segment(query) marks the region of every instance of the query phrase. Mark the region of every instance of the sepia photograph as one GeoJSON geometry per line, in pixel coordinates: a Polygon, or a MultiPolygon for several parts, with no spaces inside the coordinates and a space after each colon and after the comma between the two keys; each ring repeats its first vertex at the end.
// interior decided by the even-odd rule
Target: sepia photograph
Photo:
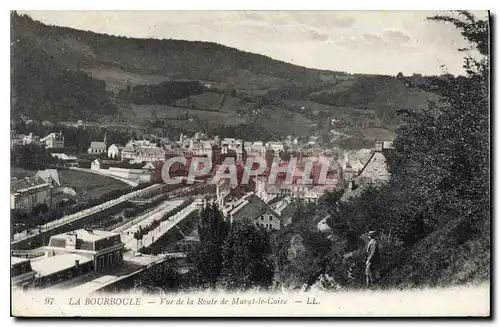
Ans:
{"type": "Polygon", "coordinates": [[[179,11],[171,10],[111,11],[11,10],[10,17],[10,312],[13,317],[490,317],[491,244],[490,123],[490,11],[371,11],[285,10],[179,11]]]}

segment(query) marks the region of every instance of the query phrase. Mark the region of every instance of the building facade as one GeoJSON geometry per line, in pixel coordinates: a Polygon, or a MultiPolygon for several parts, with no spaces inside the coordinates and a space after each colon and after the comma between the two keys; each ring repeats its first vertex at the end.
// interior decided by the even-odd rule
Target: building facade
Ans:
{"type": "Polygon", "coordinates": [[[113,144],[108,148],[107,153],[108,151],[108,158],[113,159],[119,160],[121,157],[121,153],[124,147],[119,144],[113,144]]]}
{"type": "Polygon", "coordinates": [[[60,133],[51,133],[40,140],[45,144],[45,148],[50,149],[60,149],[64,148],[64,137],[61,131],[60,133]]]}
{"type": "Polygon", "coordinates": [[[93,141],[87,151],[90,154],[101,154],[106,152],[107,147],[105,143],[103,142],[99,142],[93,141]]]}
{"type": "Polygon", "coordinates": [[[28,178],[21,180],[17,180],[11,181],[11,209],[21,210],[23,211],[30,212],[36,204],[46,204],[48,208],[52,208],[52,191],[53,187],[51,182],[46,182],[42,179],[38,177],[28,178]]]}
{"type": "Polygon", "coordinates": [[[28,145],[32,144],[37,145],[41,145],[41,141],[40,137],[32,133],[28,133],[30,134],[24,136],[23,141],[23,145],[28,145]]]}
{"type": "MultiPolygon", "coordinates": [[[[46,254],[46,258],[65,259],[62,255],[71,254],[76,254],[86,259],[90,262],[91,270],[100,270],[119,265],[123,260],[124,245],[121,241],[120,234],[101,230],[80,229],[75,231],[57,235],[51,236],[48,246],[45,247],[46,254]]],[[[82,265],[82,262],[77,263],[82,265]]]]}
{"type": "Polygon", "coordinates": [[[258,225],[270,230],[279,230],[281,227],[281,220],[280,215],[275,212],[271,207],[252,192],[250,192],[237,201],[230,204],[226,212],[227,219],[232,223],[239,220],[248,219],[258,225]]]}

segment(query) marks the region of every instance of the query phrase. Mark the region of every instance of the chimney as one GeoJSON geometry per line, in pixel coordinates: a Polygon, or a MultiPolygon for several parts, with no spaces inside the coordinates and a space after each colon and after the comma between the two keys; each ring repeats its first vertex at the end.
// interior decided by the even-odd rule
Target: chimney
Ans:
{"type": "Polygon", "coordinates": [[[375,144],[375,151],[380,152],[383,150],[383,141],[376,141],[375,144]]]}

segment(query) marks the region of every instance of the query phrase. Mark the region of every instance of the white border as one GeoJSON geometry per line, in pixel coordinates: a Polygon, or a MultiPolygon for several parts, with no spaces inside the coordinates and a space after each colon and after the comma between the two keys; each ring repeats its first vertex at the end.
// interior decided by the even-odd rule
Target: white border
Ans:
{"type": "MultiPolygon", "coordinates": [[[[108,1],[88,0],[77,3],[69,1],[27,1],[23,0],[10,3],[2,2],[2,19],[1,40],[0,44],[3,48],[1,52],[3,58],[1,66],[2,70],[2,109],[0,113],[3,126],[1,130],[0,153],[7,154],[8,146],[10,95],[9,77],[10,73],[10,52],[9,41],[10,37],[9,10],[15,9],[22,10],[46,10],[53,9],[80,10],[116,10],[151,10],[155,9],[174,10],[244,10],[384,10],[434,10],[457,9],[480,10],[489,9],[498,14],[498,1],[477,0],[471,1],[459,0],[449,1],[421,0],[413,2],[381,0],[375,1],[344,1],[340,2],[311,0],[305,1],[288,0],[284,1],[254,0],[247,3],[243,2],[223,0],[204,0],[175,2],[169,1],[160,1],[156,2],[146,1],[108,1]]],[[[4,186],[0,195],[5,214],[3,225],[5,248],[1,252],[2,260],[6,265],[10,258],[7,250],[10,246],[8,231],[10,227],[8,216],[7,189],[10,179],[7,161],[2,170],[1,178],[4,186]]],[[[10,324],[14,323],[13,319],[9,318],[10,312],[9,298],[10,288],[8,280],[5,276],[2,281],[2,306],[5,310],[2,316],[2,323],[5,319],[10,324]]],[[[84,323],[95,326],[126,323],[123,321],[88,321],[84,323]]],[[[218,321],[211,324],[234,324],[236,321],[218,321]]],[[[173,321],[158,321],[157,324],[165,324],[180,323],[173,321]]],[[[499,150],[496,135],[493,142],[497,153],[499,150]]],[[[500,203],[500,195],[496,194],[493,203],[500,203]]],[[[499,223],[496,223],[494,234],[498,234],[499,223]]],[[[499,114],[495,114],[495,123],[499,124],[499,114]]],[[[286,325],[293,323],[292,321],[278,322],[286,325]]],[[[309,323],[310,321],[297,321],[296,324],[309,323]]],[[[427,325],[437,322],[422,321],[427,325]]],[[[259,324],[269,324],[270,322],[259,321],[259,324]]],[[[496,92],[499,84],[494,83],[496,92]]],[[[493,261],[497,262],[498,252],[493,261]]],[[[345,322],[338,321],[334,324],[342,324],[345,322]]],[[[495,33],[495,45],[497,40],[497,33],[495,33]]],[[[53,323],[51,320],[44,323],[53,323]]],[[[379,322],[386,324],[385,320],[379,322]]],[[[494,277],[499,277],[497,272],[494,277]]],[[[326,324],[331,322],[322,321],[326,324]]],[[[135,320],[132,324],[137,324],[135,320]]]]}

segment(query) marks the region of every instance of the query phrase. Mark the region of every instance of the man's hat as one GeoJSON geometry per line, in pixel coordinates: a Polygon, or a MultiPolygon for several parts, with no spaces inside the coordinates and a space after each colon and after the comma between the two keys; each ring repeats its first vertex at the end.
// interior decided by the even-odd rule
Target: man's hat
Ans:
{"type": "Polygon", "coordinates": [[[376,231],[369,231],[368,234],[368,236],[373,236],[377,235],[376,231]]]}

